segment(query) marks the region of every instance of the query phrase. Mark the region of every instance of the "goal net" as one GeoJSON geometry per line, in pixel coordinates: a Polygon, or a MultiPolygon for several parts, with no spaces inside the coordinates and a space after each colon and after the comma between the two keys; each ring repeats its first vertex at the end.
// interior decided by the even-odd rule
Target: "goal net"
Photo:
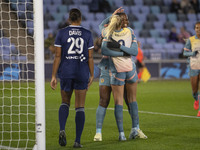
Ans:
{"type": "Polygon", "coordinates": [[[28,149],[32,149],[45,150],[45,126],[44,79],[44,63],[43,28],[43,1],[33,0],[0,0],[0,149],[9,149],[13,150],[28,149]]]}

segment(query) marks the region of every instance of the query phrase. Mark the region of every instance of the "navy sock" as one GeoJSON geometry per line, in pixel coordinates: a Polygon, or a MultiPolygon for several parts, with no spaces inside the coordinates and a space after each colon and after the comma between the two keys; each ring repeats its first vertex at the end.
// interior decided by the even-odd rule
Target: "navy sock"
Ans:
{"type": "Polygon", "coordinates": [[[106,108],[103,107],[99,105],[96,112],[96,133],[101,133],[102,126],[106,112],[106,108]]]}
{"type": "Polygon", "coordinates": [[[133,102],[129,103],[131,117],[132,119],[132,128],[139,128],[139,122],[138,107],[136,100],[135,102],[133,102]]]}
{"type": "Polygon", "coordinates": [[[114,114],[115,112],[115,117],[118,129],[119,132],[124,132],[123,127],[123,106],[121,105],[115,105],[115,109],[114,114]]]}
{"type": "Polygon", "coordinates": [[[198,98],[198,92],[194,93],[193,92],[193,97],[197,102],[198,98]]]}
{"type": "Polygon", "coordinates": [[[76,142],[80,144],[80,141],[82,133],[84,126],[85,120],[85,116],[84,107],[79,107],[81,108],[76,108],[76,114],[75,118],[76,128],[76,137],[75,142],[76,142]]]}
{"type": "Polygon", "coordinates": [[[63,103],[60,105],[59,112],[59,117],[60,131],[63,130],[65,130],[65,127],[67,119],[69,112],[69,105],[65,103],[63,103]]]}

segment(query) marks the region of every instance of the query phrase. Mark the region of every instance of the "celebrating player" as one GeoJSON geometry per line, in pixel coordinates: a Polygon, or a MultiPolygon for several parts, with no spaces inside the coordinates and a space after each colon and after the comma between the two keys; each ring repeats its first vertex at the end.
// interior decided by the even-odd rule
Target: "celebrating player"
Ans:
{"type": "Polygon", "coordinates": [[[194,101],[195,99],[194,105],[194,109],[197,110],[199,109],[197,116],[200,117],[200,111],[198,95],[199,86],[200,78],[200,22],[197,22],[195,25],[195,29],[196,35],[190,37],[187,41],[185,45],[183,55],[188,57],[188,61],[189,65],[188,64],[190,80],[192,88],[193,95],[194,101]]]}
{"type": "MultiPolygon", "coordinates": [[[[96,133],[94,137],[94,141],[102,141],[102,136],[101,132],[104,119],[106,112],[106,110],[109,104],[110,100],[111,89],[110,85],[109,66],[109,57],[105,56],[103,56],[98,66],[101,70],[101,73],[99,81],[99,90],[100,96],[99,105],[96,111],[96,133]]],[[[110,17],[107,17],[99,26],[101,31],[108,25],[110,17]]],[[[121,13],[121,17],[123,18],[123,23],[124,27],[127,26],[128,22],[128,21],[127,17],[125,13],[121,13]]],[[[113,51],[111,52],[117,56],[123,56],[123,54],[124,53],[120,52],[113,51]]],[[[123,12],[123,10],[122,8],[118,8],[113,14],[114,15],[118,13],[123,12]]],[[[125,101],[127,104],[128,107],[128,104],[126,96],[125,97],[125,101]]]]}
{"type": "MultiPolygon", "coordinates": [[[[131,84],[127,83],[126,85],[127,89],[127,94],[129,101],[129,107],[132,107],[130,113],[132,117],[132,121],[133,129],[135,130],[132,130],[130,135],[129,138],[132,138],[130,139],[137,137],[137,136],[141,138],[147,138],[141,130],[139,130],[139,124],[138,111],[136,99],[136,87],[137,83],[135,84],[131,84]],[[134,111],[133,109],[134,107],[134,111]],[[134,120],[133,118],[134,116],[134,120]]],[[[116,92],[113,91],[113,93],[115,101],[115,114],[118,127],[120,133],[119,138],[121,140],[126,140],[125,136],[123,132],[123,124],[121,120],[123,120],[122,111],[122,107],[123,101],[121,101],[123,98],[123,86],[118,86],[112,85],[112,88],[117,91],[118,90],[120,91],[116,92]],[[117,99],[119,96],[120,98],[121,99],[117,99]],[[121,89],[119,90],[118,88],[120,87],[121,89]],[[118,94],[121,92],[120,96],[118,94]]],[[[98,130],[102,125],[102,120],[98,121],[98,116],[100,109],[105,112],[106,107],[102,107],[100,102],[100,104],[97,110],[97,132],[94,138],[94,140],[102,139],[97,136],[97,135],[101,135],[98,130]],[[100,126],[99,124],[100,121],[100,126]]],[[[103,49],[107,49],[104,54],[106,55],[115,56],[122,56],[126,53],[122,52],[117,52],[114,54],[113,55],[113,51],[109,50],[105,47],[105,42],[103,42],[103,49]]],[[[121,31],[119,31],[119,33],[114,32],[120,39],[121,37],[121,42],[123,42],[123,38],[129,39],[126,37],[120,36],[120,32],[122,36],[123,35],[127,36],[129,31],[129,29],[121,29],[121,27],[120,26],[121,31]]],[[[137,44],[133,43],[135,44],[132,44],[131,48],[128,48],[124,47],[124,50],[128,53],[133,54],[131,55],[136,55],[137,52],[134,52],[134,48],[137,51],[137,44]]],[[[120,84],[124,84],[124,81],[116,81],[116,78],[112,76],[111,79],[111,84],[115,82],[120,85],[120,84]]],[[[110,42],[109,44],[111,47],[119,44],[115,42],[110,42]]],[[[137,78],[137,73],[135,77],[134,79],[129,79],[131,80],[127,82],[136,82],[137,78]]],[[[128,69],[132,68],[132,62],[130,56],[129,56],[131,64],[130,62],[131,65],[126,68],[128,69]]],[[[103,68],[106,63],[105,58],[104,59],[102,67],[103,68]]],[[[118,19],[117,16],[114,16],[116,20],[116,18],[119,20],[119,16],[118,19]]],[[[132,35],[130,33],[130,39],[132,39],[132,35]]],[[[116,69],[112,74],[116,74],[116,69]]],[[[111,22],[109,25],[112,24],[112,19],[111,22]]],[[[119,23],[123,21],[121,21],[117,22],[119,23]]],[[[132,41],[128,43],[131,44],[132,41]]],[[[131,73],[127,75],[129,75],[132,73],[130,72],[128,73],[131,73]]],[[[104,76],[104,80],[105,78],[107,76],[104,76]]],[[[116,47],[114,48],[118,48],[120,47],[116,47]]],[[[133,69],[133,73],[135,73],[133,69]]],[[[100,94],[101,96],[101,92],[100,90],[100,94]]],[[[102,119],[105,117],[102,115],[103,116],[102,119]]],[[[131,75],[135,75],[136,74],[133,74],[131,75]]],[[[114,65],[113,68],[115,68],[114,65]]],[[[125,77],[127,74],[125,75],[124,73],[125,77]]],[[[109,79],[105,80],[108,81],[108,80],[109,79]]],[[[110,92],[111,91],[107,92],[110,93],[110,92]]],[[[102,81],[101,79],[100,82],[102,81]]]]}
{"type": "Polygon", "coordinates": [[[65,125],[68,117],[71,97],[74,89],[75,93],[75,106],[76,114],[75,118],[76,126],[76,136],[74,146],[74,148],[78,148],[82,147],[80,141],[85,121],[85,115],[84,108],[85,102],[86,92],[88,88],[91,84],[93,80],[94,76],[93,74],[94,70],[93,55],[93,39],[90,31],[80,26],[81,22],[81,14],[80,10],[74,8],[69,11],[69,20],[71,24],[69,27],[64,28],[59,31],[56,37],[55,43],[56,49],[55,57],[53,65],[53,69],[51,82],[51,86],[53,90],[56,88],[57,82],[56,75],[58,70],[58,76],[60,79],[60,83],[62,102],[60,106],[59,113],[59,122],[60,126],[59,143],[62,147],[66,145],[65,125]]]}

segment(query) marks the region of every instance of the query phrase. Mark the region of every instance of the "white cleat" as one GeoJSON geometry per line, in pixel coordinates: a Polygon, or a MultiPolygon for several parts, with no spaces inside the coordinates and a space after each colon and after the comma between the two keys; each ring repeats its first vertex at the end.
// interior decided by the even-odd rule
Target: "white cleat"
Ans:
{"type": "Polygon", "coordinates": [[[143,130],[137,129],[132,128],[129,136],[129,139],[133,139],[138,138],[145,139],[149,138],[141,131],[143,130]]]}
{"type": "Polygon", "coordinates": [[[96,133],[94,137],[94,141],[102,141],[102,134],[100,133],[96,133]]]}
{"type": "Polygon", "coordinates": [[[124,132],[120,132],[119,135],[119,141],[126,141],[126,136],[125,138],[124,132]]]}
{"type": "Polygon", "coordinates": [[[138,134],[138,137],[142,139],[147,139],[148,137],[142,132],[143,131],[139,129],[137,130],[138,134]]]}

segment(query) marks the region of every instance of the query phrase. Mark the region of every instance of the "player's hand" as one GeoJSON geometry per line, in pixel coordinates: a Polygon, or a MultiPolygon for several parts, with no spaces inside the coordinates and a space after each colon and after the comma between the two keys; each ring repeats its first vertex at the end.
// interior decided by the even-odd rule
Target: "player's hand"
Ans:
{"type": "Polygon", "coordinates": [[[91,76],[89,77],[88,88],[89,88],[93,81],[94,77],[95,76],[91,76]]]}
{"type": "Polygon", "coordinates": [[[196,56],[199,52],[198,51],[194,51],[193,54],[193,56],[196,56]]]}
{"type": "Polygon", "coordinates": [[[110,48],[120,48],[120,44],[118,42],[111,38],[111,41],[107,42],[107,47],[110,48]]]}
{"type": "Polygon", "coordinates": [[[56,89],[57,85],[57,79],[54,77],[52,77],[51,83],[51,87],[54,91],[56,89]]]}
{"type": "Polygon", "coordinates": [[[120,8],[116,9],[112,15],[117,15],[115,14],[120,13],[124,12],[124,8],[123,10],[121,6],[120,8]]]}
{"type": "Polygon", "coordinates": [[[130,56],[130,54],[129,54],[125,52],[124,51],[123,56],[130,56]]]}

